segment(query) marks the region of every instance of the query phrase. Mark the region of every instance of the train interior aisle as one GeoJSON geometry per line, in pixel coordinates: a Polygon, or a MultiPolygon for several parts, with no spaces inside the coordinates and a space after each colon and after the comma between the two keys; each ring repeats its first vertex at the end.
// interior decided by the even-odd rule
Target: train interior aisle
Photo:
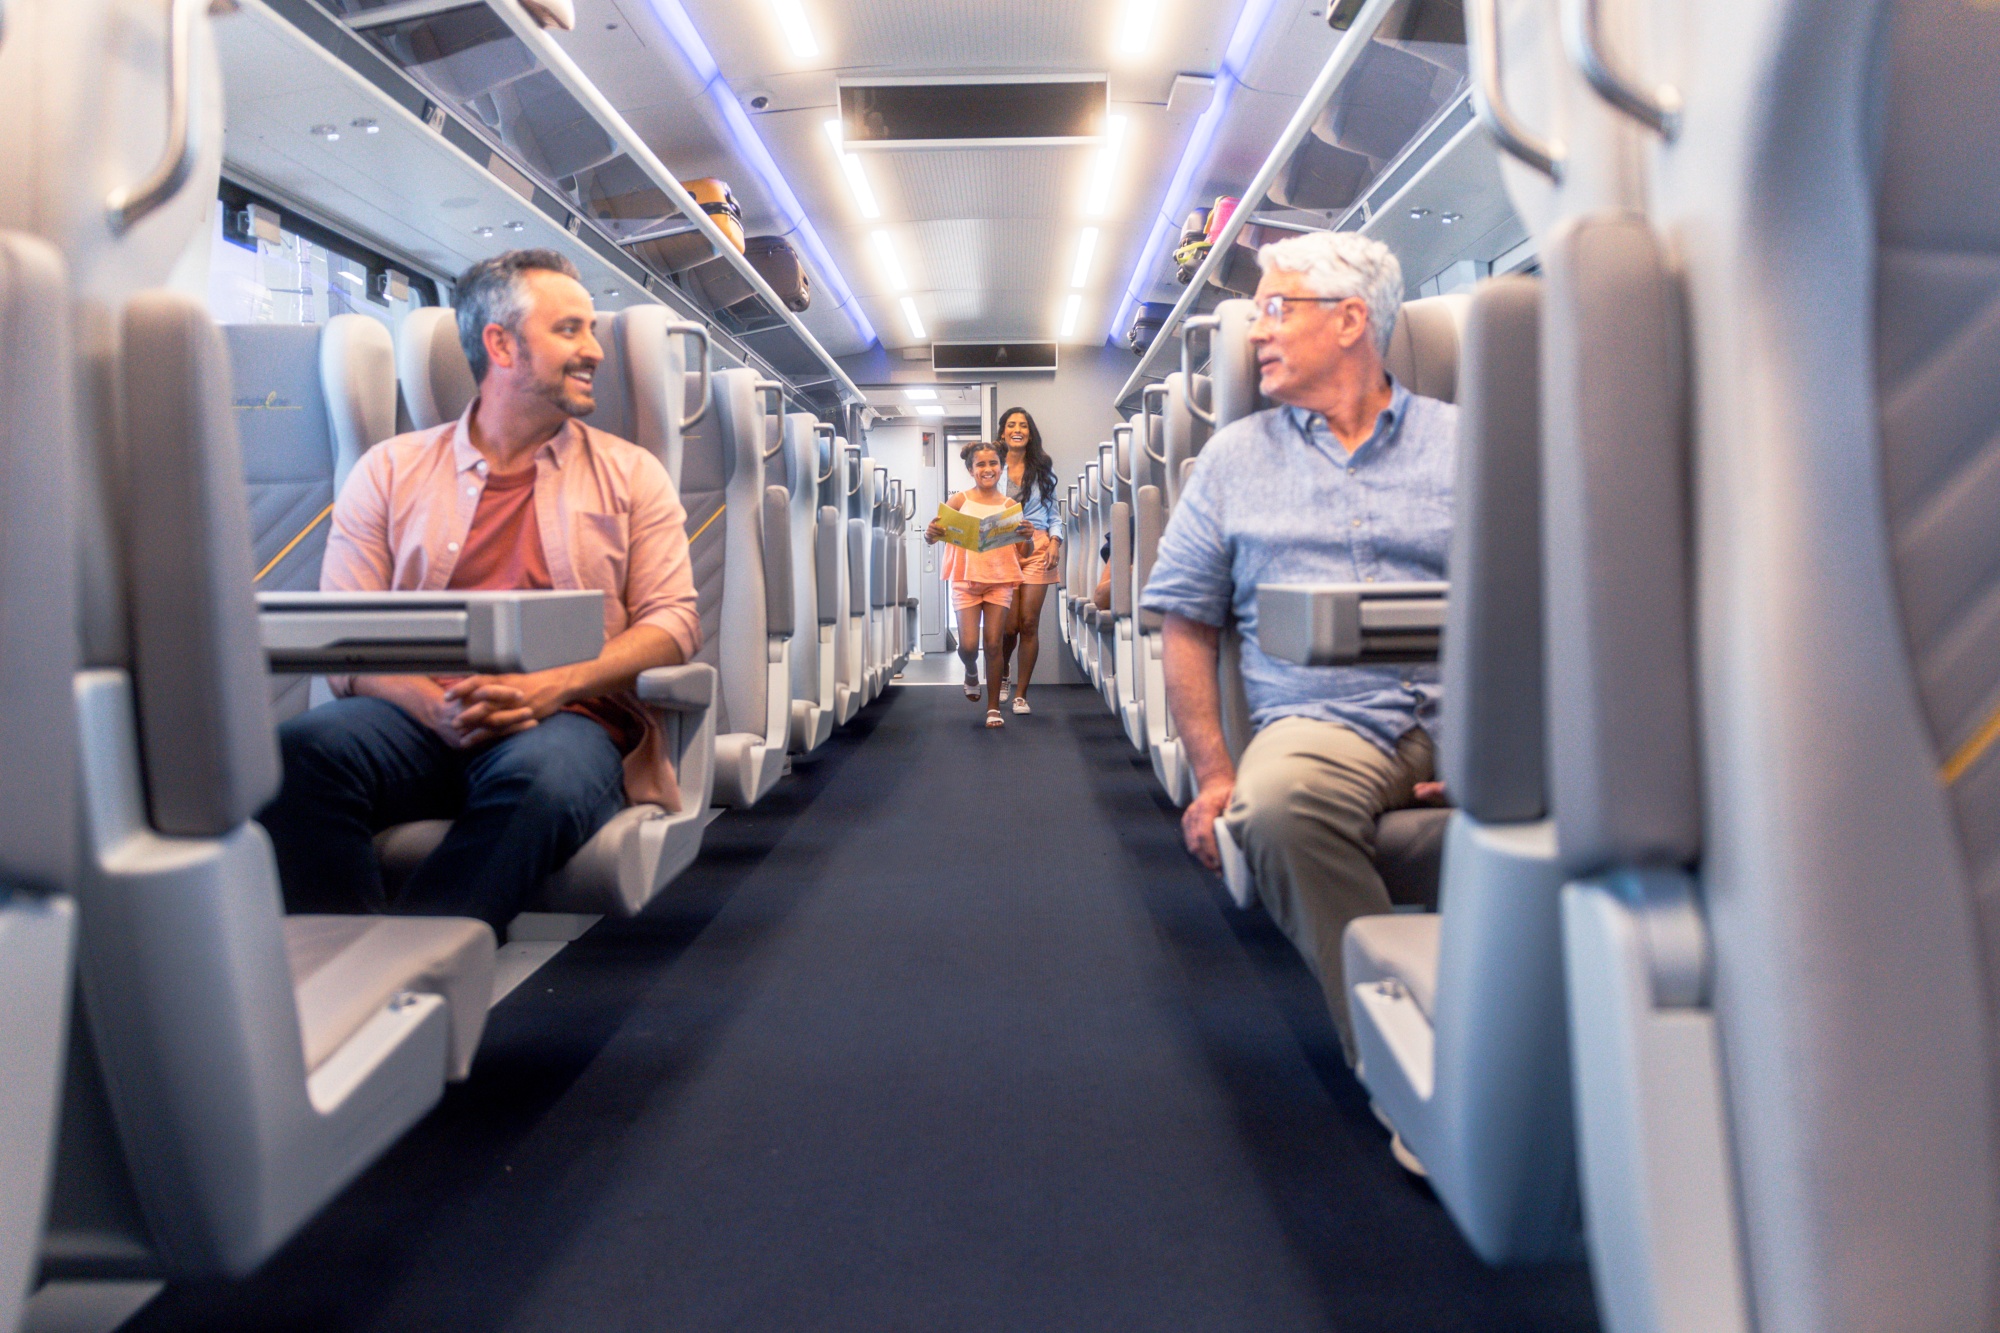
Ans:
{"type": "Polygon", "coordinates": [[[1596,1327],[1582,1265],[1494,1271],[1473,1256],[1427,1189],[1396,1166],[1336,1043],[1317,984],[1262,915],[1238,911],[1179,848],[1174,813],[1093,695],[1073,686],[1045,691],[1033,717],[990,737],[956,688],[896,686],[781,794],[716,826],[680,892],[639,919],[598,924],[495,1010],[472,1078],[247,1283],[174,1284],[128,1327],[134,1333],[180,1330],[1095,1329],[1581,1330],[1596,1327]]]}
{"type": "Polygon", "coordinates": [[[2000,2],[1943,0],[0,0],[0,1333],[435,1330],[1319,1330],[1348,1333],[2000,1333],[2000,424],[2000,2]]]}

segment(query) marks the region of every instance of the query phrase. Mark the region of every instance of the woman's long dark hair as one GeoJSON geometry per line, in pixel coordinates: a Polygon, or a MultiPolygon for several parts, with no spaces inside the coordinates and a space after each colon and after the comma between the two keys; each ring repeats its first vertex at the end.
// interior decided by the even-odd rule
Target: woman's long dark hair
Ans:
{"type": "Polygon", "coordinates": [[[1003,450],[1002,457],[1003,467],[1006,460],[1005,428],[1010,417],[1018,413],[1026,422],[1028,434],[1024,452],[1024,466],[1021,486],[1015,500],[1024,506],[1029,502],[1032,489],[1039,484],[1044,503],[1053,503],[1057,482],[1052,461],[1044,449],[1040,432],[1031,414],[1021,407],[1011,407],[999,416],[996,433],[1003,450]]]}

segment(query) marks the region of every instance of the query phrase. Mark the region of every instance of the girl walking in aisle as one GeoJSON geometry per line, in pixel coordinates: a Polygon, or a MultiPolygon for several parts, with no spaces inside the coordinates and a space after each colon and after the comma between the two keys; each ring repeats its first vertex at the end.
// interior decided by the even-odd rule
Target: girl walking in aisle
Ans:
{"type": "Polygon", "coordinates": [[[1067,531],[1055,500],[1056,474],[1033,418],[1024,408],[1014,407],[1000,417],[999,439],[1006,447],[1006,487],[1023,509],[1022,524],[1031,537],[1031,546],[1021,554],[1023,580],[1017,590],[1003,638],[1001,701],[1007,700],[1010,679],[1017,682],[1012,709],[1017,715],[1031,712],[1026,696],[1038,657],[1040,620],[1049,588],[1061,582],[1061,549],[1067,531]]]}
{"type": "MultiPolygon", "coordinates": [[[[1022,575],[1020,552],[1033,539],[1024,526],[1021,542],[979,553],[953,544],[945,554],[943,576],[951,583],[954,609],[958,620],[958,651],[965,668],[965,697],[975,701],[981,698],[978,655],[983,646],[986,663],[987,728],[1005,725],[999,705],[999,689],[1004,670],[1001,652],[1005,623],[1022,575]]],[[[1002,450],[990,442],[967,445],[960,455],[975,483],[972,489],[953,494],[945,506],[976,520],[1003,512],[1013,503],[1000,488],[1004,468],[1002,450]]],[[[933,545],[946,538],[947,530],[935,518],[927,527],[924,540],[933,545]]]]}

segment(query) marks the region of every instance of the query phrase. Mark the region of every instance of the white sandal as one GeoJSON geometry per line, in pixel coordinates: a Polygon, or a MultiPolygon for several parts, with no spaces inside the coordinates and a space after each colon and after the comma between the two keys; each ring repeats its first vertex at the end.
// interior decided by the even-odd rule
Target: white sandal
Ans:
{"type": "Polygon", "coordinates": [[[998,708],[988,710],[985,723],[986,728],[996,728],[1005,726],[1005,719],[998,708]]]}
{"type": "Polygon", "coordinates": [[[1025,696],[1017,696],[1013,701],[1012,710],[1017,714],[1030,714],[1032,710],[1025,696]]]}

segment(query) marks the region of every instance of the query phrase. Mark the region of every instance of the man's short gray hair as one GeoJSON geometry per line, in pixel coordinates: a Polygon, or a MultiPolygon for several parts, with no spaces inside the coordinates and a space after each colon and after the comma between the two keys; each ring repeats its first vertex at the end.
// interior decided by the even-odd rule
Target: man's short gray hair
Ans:
{"type": "Polygon", "coordinates": [[[490,366],[482,335],[487,324],[497,324],[519,338],[521,322],[530,307],[530,295],[525,275],[532,271],[550,271],[581,281],[578,269],[568,258],[553,249],[529,248],[510,250],[475,263],[458,278],[455,285],[455,307],[460,343],[471,367],[475,383],[482,383],[490,366]]]}
{"type": "Polygon", "coordinates": [[[1386,356],[1402,299],[1403,281],[1399,260],[1385,243],[1350,232],[1316,232],[1287,238],[1261,247],[1257,253],[1261,271],[1269,272],[1274,269],[1303,276],[1312,295],[1339,299],[1360,297],[1367,303],[1370,327],[1378,354],[1386,356]]]}

